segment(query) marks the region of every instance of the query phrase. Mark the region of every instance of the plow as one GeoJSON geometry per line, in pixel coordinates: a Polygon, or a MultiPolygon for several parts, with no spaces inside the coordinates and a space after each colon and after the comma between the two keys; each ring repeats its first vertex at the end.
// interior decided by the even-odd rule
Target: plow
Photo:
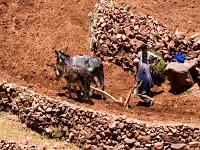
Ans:
{"type": "MultiPolygon", "coordinates": [[[[127,107],[129,103],[130,99],[132,95],[135,96],[137,95],[137,88],[138,86],[137,81],[136,83],[133,87],[133,88],[130,89],[127,95],[125,100],[124,101],[122,97],[121,97],[118,99],[113,96],[107,92],[103,90],[90,85],[90,88],[103,94],[107,96],[113,100],[114,101],[123,105],[125,109],[129,108],[127,107]]],[[[49,66],[53,68],[54,68],[55,73],[60,71],[58,70],[56,70],[55,64],[51,63],[50,65],[48,62],[47,66],[49,66]]],[[[73,75],[71,74],[70,74],[71,76],[69,77],[73,77],[74,73],[73,71],[73,75]]],[[[77,81],[81,81],[81,79],[77,79],[77,81]]],[[[68,68],[70,68],[69,65],[68,68]]]]}
{"type": "Polygon", "coordinates": [[[137,83],[133,86],[134,87],[130,89],[127,95],[125,100],[121,99],[123,98],[121,97],[118,99],[113,96],[107,92],[100,89],[96,88],[92,86],[90,86],[91,88],[95,90],[104,94],[116,102],[122,104],[126,110],[128,107],[128,106],[131,96],[137,96],[138,89],[137,88],[137,83]]]}

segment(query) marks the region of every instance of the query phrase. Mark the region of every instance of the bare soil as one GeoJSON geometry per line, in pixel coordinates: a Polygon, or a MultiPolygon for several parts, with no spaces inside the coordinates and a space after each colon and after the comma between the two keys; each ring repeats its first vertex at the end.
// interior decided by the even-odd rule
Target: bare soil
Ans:
{"type": "MultiPolygon", "coordinates": [[[[157,123],[159,122],[166,123],[189,123],[199,125],[200,121],[200,91],[186,92],[180,95],[174,95],[169,92],[170,86],[166,83],[159,87],[154,87],[153,91],[160,93],[154,96],[155,102],[153,106],[149,108],[136,106],[139,98],[131,97],[131,108],[125,111],[122,106],[108,98],[104,101],[97,98],[93,98],[94,105],[90,106],[84,103],[78,102],[73,99],[68,99],[67,97],[56,95],[65,91],[61,88],[64,84],[63,80],[59,82],[54,80],[54,71],[45,64],[51,62],[55,62],[54,49],[60,49],[67,46],[69,55],[84,54],[92,55],[88,45],[88,13],[93,10],[96,2],[95,0],[86,1],[80,0],[17,0],[1,0],[0,3],[0,66],[0,80],[6,80],[9,82],[28,87],[36,92],[47,95],[59,100],[66,101],[84,107],[104,112],[107,112],[118,115],[124,115],[141,120],[157,123]]],[[[174,0],[133,0],[120,0],[117,2],[128,4],[134,12],[141,15],[145,15],[149,14],[155,17],[157,20],[175,31],[177,29],[189,36],[195,33],[200,33],[200,1],[174,0]]],[[[133,77],[130,73],[124,72],[120,67],[104,62],[105,78],[106,91],[117,98],[122,97],[125,99],[134,82],[133,77]]]]}

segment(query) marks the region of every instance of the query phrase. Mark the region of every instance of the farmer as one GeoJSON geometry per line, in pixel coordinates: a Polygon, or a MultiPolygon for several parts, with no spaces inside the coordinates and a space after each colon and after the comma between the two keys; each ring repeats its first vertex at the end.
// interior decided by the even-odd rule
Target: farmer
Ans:
{"type": "Polygon", "coordinates": [[[160,57],[156,55],[151,52],[150,53],[147,49],[147,44],[143,43],[144,44],[140,44],[142,45],[136,49],[139,51],[137,57],[140,61],[141,63],[145,63],[146,64],[151,68],[153,67],[151,66],[153,62],[154,64],[155,60],[157,62],[153,65],[156,65],[161,59],[160,57]]]}
{"type": "Polygon", "coordinates": [[[149,96],[151,96],[151,87],[153,87],[153,82],[151,74],[151,68],[158,63],[161,59],[160,57],[152,53],[147,50],[147,46],[144,42],[138,49],[139,53],[138,52],[137,58],[134,59],[133,62],[136,67],[136,71],[135,78],[137,82],[138,80],[138,96],[142,99],[143,99],[147,106],[151,106],[153,103],[153,99],[149,96]],[[153,66],[152,64],[155,62],[155,63],[153,66]]]}
{"type": "Polygon", "coordinates": [[[133,61],[134,66],[136,67],[136,71],[134,77],[135,75],[135,79],[138,83],[138,96],[145,102],[145,106],[152,106],[153,102],[153,99],[149,96],[151,95],[151,91],[150,90],[152,86],[153,88],[153,81],[151,76],[150,69],[148,65],[144,63],[141,63],[139,59],[135,58],[133,61]]]}

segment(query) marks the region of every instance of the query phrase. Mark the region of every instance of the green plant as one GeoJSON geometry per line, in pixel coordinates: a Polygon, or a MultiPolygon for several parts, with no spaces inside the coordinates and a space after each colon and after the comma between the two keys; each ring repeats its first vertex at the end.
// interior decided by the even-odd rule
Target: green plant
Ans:
{"type": "MultiPolygon", "coordinates": [[[[165,61],[162,59],[152,68],[152,74],[155,76],[162,76],[164,72],[165,66],[165,61]]],[[[158,52],[157,52],[153,49],[152,49],[149,51],[161,57],[162,58],[162,54],[158,52]]]]}
{"type": "Polygon", "coordinates": [[[160,62],[153,67],[152,72],[155,76],[159,76],[163,75],[165,66],[165,64],[164,60],[161,60],[160,62]]]}
{"type": "Polygon", "coordinates": [[[88,31],[88,36],[87,39],[88,37],[88,42],[86,46],[90,49],[92,46],[92,38],[93,34],[92,27],[95,22],[97,18],[97,16],[96,9],[91,12],[90,13],[90,14],[87,21],[87,26],[86,24],[87,29],[89,32],[88,31]]]}
{"type": "Polygon", "coordinates": [[[30,100],[31,96],[32,95],[26,94],[24,96],[24,101],[26,101],[30,100]]]}
{"type": "Polygon", "coordinates": [[[62,129],[63,128],[59,127],[58,128],[57,127],[52,135],[54,138],[61,138],[62,136],[62,129]]]}
{"type": "Polygon", "coordinates": [[[0,106],[0,113],[3,111],[4,107],[2,106],[0,106]]]}

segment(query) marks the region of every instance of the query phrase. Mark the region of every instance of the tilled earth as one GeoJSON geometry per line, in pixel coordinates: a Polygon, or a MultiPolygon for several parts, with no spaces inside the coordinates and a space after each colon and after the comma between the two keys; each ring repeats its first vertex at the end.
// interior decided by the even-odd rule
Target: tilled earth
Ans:
{"type": "MultiPolygon", "coordinates": [[[[199,105],[200,107],[200,94],[199,89],[194,87],[190,92],[186,92],[180,95],[174,95],[168,92],[170,88],[167,82],[160,87],[156,87],[152,90],[159,92],[154,98],[156,103],[152,107],[148,108],[136,106],[139,99],[132,97],[131,102],[132,108],[126,110],[119,104],[108,98],[105,102],[97,97],[93,97],[94,105],[90,106],[83,102],[78,102],[63,96],[64,91],[61,87],[65,84],[63,80],[59,82],[54,80],[54,71],[45,64],[55,61],[54,53],[53,49],[59,49],[68,46],[68,51],[70,55],[81,54],[87,54],[92,55],[88,43],[88,27],[89,23],[88,18],[88,13],[93,10],[97,1],[67,0],[54,0],[50,1],[46,0],[29,0],[25,1],[19,0],[2,0],[0,3],[0,23],[1,27],[0,38],[1,42],[0,47],[0,79],[20,85],[25,86],[39,93],[47,95],[59,100],[67,101],[76,105],[118,115],[126,115],[141,120],[153,122],[172,123],[188,123],[199,124],[200,120],[199,118],[200,114],[199,105]]],[[[145,15],[149,14],[155,17],[166,26],[174,30],[178,29],[189,36],[200,31],[199,24],[200,26],[200,1],[195,1],[177,0],[173,1],[165,0],[146,0],[142,1],[138,0],[133,1],[127,0],[121,0],[118,2],[128,4],[134,12],[141,15],[145,15]]],[[[134,82],[133,77],[130,73],[124,72],[120,67],[104,62],[106,91],[117,98],[122,97],[125,99],[134,82]]]]}

